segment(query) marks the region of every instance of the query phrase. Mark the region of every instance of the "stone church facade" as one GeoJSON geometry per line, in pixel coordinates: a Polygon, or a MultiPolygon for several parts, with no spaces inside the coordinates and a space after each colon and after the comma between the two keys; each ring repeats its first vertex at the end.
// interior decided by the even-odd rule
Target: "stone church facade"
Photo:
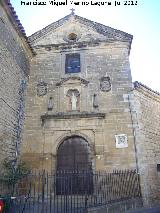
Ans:
{"type": "MultiPolygon", "coordinates": [[[[20,156],[26,162],[35,170],[40,170],[45,169],[52,173],[56,170],[71,169],[78,169],[82,170],[86,169],[111,171],[114,169],[135,169],[140,173],[142,193],[145,203],[150,204],[160,199],[159,186],[160,156],[159,137],[160,121],[160,94],[137,82],[132,83],[129,56],[131,48],[132,36],[124,32],[91,21],[76,15],[73,12],[67,16],[30,36],[24,43],[33,54],[29,61],[28,71],[30,68],[29,79],[25,99],[25,119],[23,131],[23,137],[20,156]]],[[[21,44],[19,40],[16,40],[17,44],[21,44]]],[[[18,90],[14,94],[18,94],[18,90]]]]}
{"type": "Polygon", "coordinates": [[[129,109],[128,98],[129,93],[132,89],[132,83],[129,62],[129,55],[132,38],[132,36],[123,32],[112,29],[85,19],[72,13],[66,17],[29,37],[30,43],[37,55],[32,59],[31,66],[30,82],[28,88],[26,103],[26,115],[24,133],[24,138],[22,156],[27,161],[34,162],[34,168],[40,169],[45,168],[52,170],[56,169],[57,152],[60,145],[65,139],[77,136],[82,137],[88,143],[91,160],[92,168],[99,169],[111,170],[118,167],[122,169],[129,168],[136,168],[136,164],[134,150],[134,140],[131,122],[131,117],[129,109]],[[122,141],[122,149],[120,143],[120,138],[122,141]]]}

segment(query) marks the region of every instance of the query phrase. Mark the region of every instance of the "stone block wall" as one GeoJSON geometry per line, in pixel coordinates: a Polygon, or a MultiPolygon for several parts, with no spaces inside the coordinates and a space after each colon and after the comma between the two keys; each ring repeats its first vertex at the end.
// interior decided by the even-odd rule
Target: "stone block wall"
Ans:
{"type": "Polygon", "coordinates": [[[15,154],[16,133],[16,129],[18,126],[18,117],[17,113],[20,100],[20,96],[19,92],[20,88],[21,80],[27,80],[29,72],[29,59],[31,56],[31,52],[27,46],[25,42],[23,37],[17,29],[16,24],[13,20],[12,14],[7,5],[4,1],[1,1],[0,6],[0,148],[0,163],[5,157],[10,157],[12,158],[15,154]]]}
{"type": "Polygon", "coordinates": [[[160,198],[160,172],[158,166],[160,163],[160,133],[159,135],[160,129],[160,94],[153,91],[140,83],[136,83],[134,93],[134,111],[136,122],[136,141],[138,161],[141,182],[142,194],[144,198],[144,203],[151,206],[157,203],[158,205],[160,198]]]}

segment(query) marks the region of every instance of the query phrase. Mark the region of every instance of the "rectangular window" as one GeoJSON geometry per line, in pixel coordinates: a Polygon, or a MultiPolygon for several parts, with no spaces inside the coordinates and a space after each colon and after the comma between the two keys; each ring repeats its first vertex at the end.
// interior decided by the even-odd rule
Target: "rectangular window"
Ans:
{"type": "Polygon", "coordinates": [[[65,73],[76,73],[80,72],[80,54],[76,53],[72,54],[68,54],[66,55],[65,68],[65,73]]]}

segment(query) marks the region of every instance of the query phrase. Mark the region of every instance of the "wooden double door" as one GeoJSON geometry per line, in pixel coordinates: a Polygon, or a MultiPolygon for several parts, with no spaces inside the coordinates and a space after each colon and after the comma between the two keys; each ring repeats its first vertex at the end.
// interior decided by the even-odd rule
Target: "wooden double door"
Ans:
{"type": "Polygon", "coordinates": [[[57,154],[57,169],[56,176],[57,174],[56,183],[56,190],[57,194],[78,194],[91,193],[92,191],[93,186],[92,173],[92,168],[91,157],[90,148],[87,141],[83,138],[78,136],[74,136],[68,138],[64,140],[60,146],[59,146],[57,154]]]}

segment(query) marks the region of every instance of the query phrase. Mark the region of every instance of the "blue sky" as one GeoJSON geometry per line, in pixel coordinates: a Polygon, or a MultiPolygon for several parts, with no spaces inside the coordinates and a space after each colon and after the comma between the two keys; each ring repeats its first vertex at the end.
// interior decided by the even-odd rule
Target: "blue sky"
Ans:
{"type": "MultiPolygon", "coordinates": [[[[113,4],[110,6],[79,6],[71,5],[68,0],[68,6],[55,6],[49,5],[49,0],[44,0],[47,2],[47,6],[21,6],[21,0],[10,0],[14,7],[20,20],[26,31],[27,35],[30,35],[57,20],[69,14],[72,7],[75,9],[75,13],[78,15],[97,22],[123,31],[129,33],[133,35],[133,41],[131,51],[130,59],[131,65],[131,69],[133,81],[137,80],[145,84],[155,90],[160,91],[160,0],[137,0],[137,1],[137,5],[124,5],[125,1],[121,0],[117,0],[122,4],[118,6],[114,6],[114,0],[110,0],[113,4]]],[[[25,2],[33,2],[33,0],[22,0],[25,2]]],[[[78,0],[81,2],[83,0],[78,0]]],[[[90,2],[92,0],[87,0],[90,2]]],[[[134,4],[136,1],[133,1],[134,4]]]]}

